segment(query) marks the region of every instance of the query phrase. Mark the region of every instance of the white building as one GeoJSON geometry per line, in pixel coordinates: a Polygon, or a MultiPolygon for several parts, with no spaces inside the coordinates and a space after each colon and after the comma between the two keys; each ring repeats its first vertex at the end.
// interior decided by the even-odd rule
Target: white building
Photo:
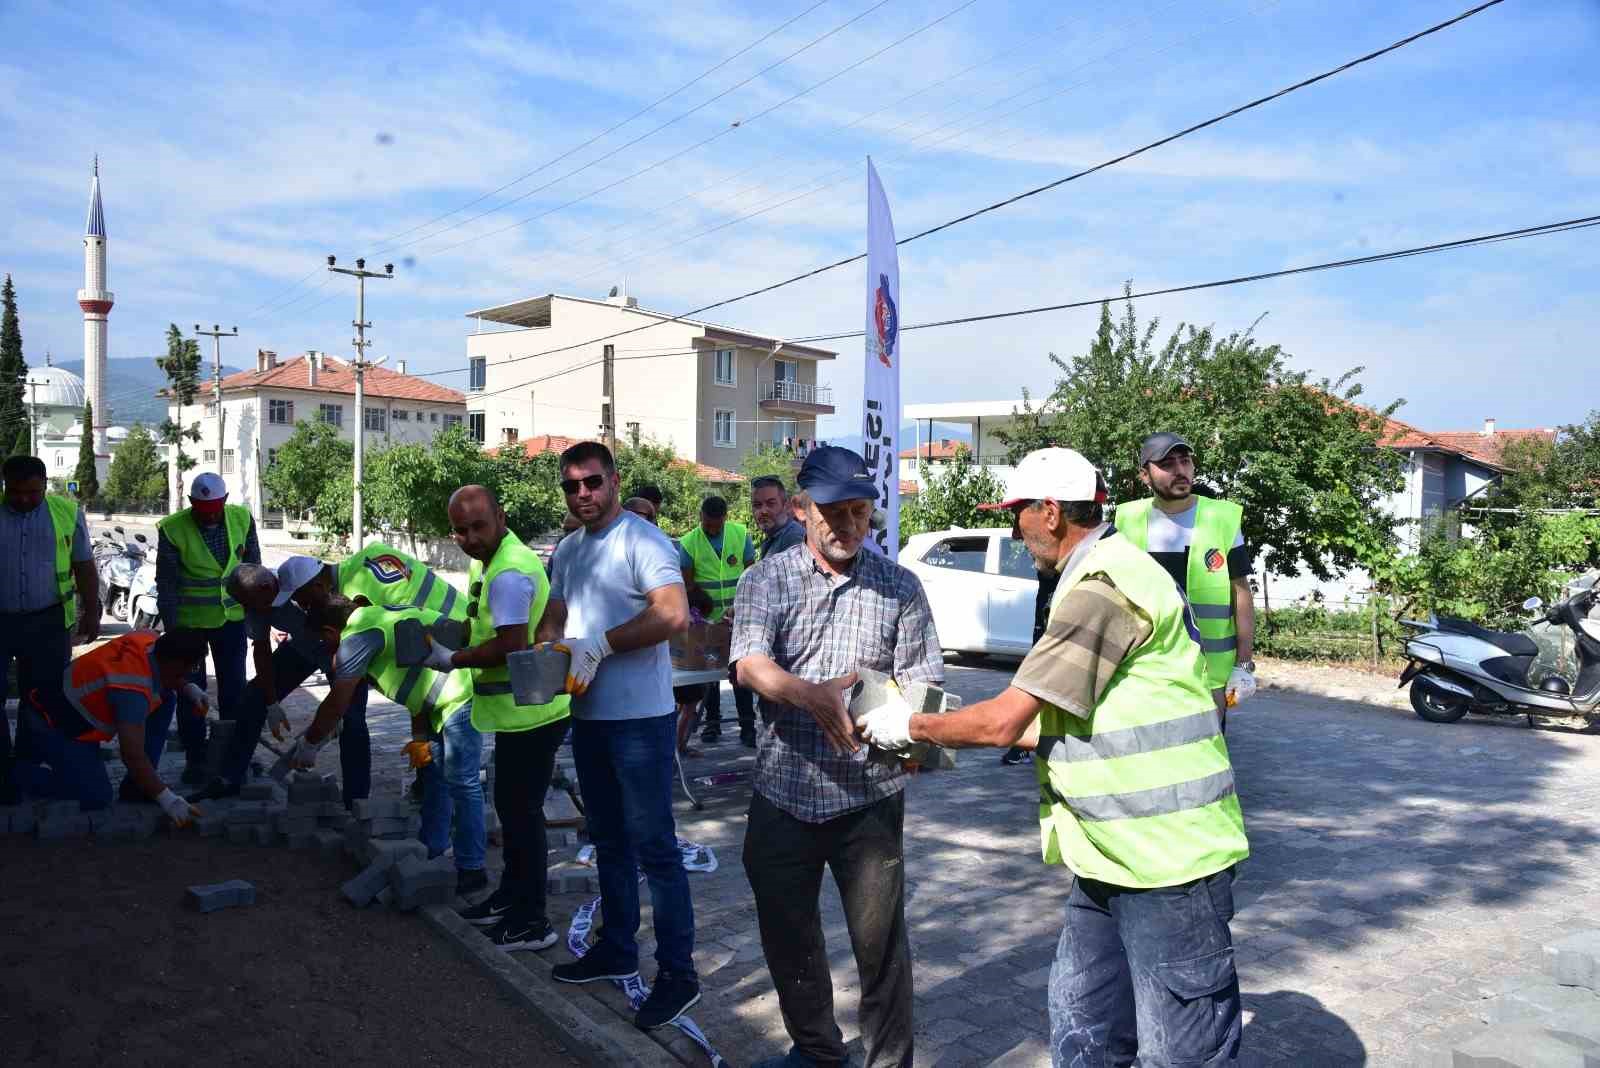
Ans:
{"type": "Polygon", "coordinates": [[[913,423],[916,431],[913,448],[900,452],[900,479],[922,485],[920,468],[925,462],[933,472],[954,457],[957,446],[964,445],[972,452],[974,462],[986,468],[998,478],[1004,479],[1011,472],[1006,445],[997,435],[1013,426],[1025,402],[1021,398],[1009,401],[983,401],[903,405],[902,423],[913,423]],[[935,429],[937,425],[964,427],[964,441],[940,436],[935,429]]]}
{"type": "Polygon", "coordinates": [[[548,433],[588,439],[600,434],[603,361],[608,346],[614,355],[615,431],[620,440],[634,434],[670,445],[682,459],[734,470],[758,442],[788,447],[801,454],[816,440],[816,417],[834,413],[831,388],[819,383],[819,364],[837,358],[832,350],[783,342],[780,338],[649,311],[615,292],[606,300],[549,294],[467,313],[478,329],[466,338],[469,366],[468,425],[473,437],[491,447],[548,433]]]}
{"type": "MultiPolygon", "coordinates": [[[[76,374],[50,365],[48,355],[46,367],[29,370],[26,377],[24,397],[32,422],[33,452],[44,462],[50,479],[73,479],[78,462],[82,436],[82,417],[86,394],[85,381],[76,374]]],[[[102,427],[104,443],[96,454],[97,479],[104,485],[112,456],[129,431],[121,426],[102,427]]]]}
{"type": "MultiPolygon", "coordinates": [[[[182,408],[169,404],[169,417],[182,426],[200,423],[201,442],[185,445],[185,452],[199,459],[185,480],[202,471],[216,471],[228,482],[230,503],[247,504],[260,522],[270,503],[263,500],[260,476],[301,420],[316,420],[336,426],[343,438],[353,441],[357,418],[364,420],[366,448],[372,453],[394,444],[429,441],[448,426],[463,424],[467,412],[462,393],[406,373],[403,360],[392,369],[374,366],[365,373],[364,412],[356,412],[354,375],[348,362],[317,351],[280,362],[275,352],[259,350],[256,370],[233,374],[222,380],[222,449],[219,463],[217,413],[208,383],[201,391],[201,403],[182,408]]],[[[169,480],[175,476],[175,457],[169,457],[169,480]]]]}

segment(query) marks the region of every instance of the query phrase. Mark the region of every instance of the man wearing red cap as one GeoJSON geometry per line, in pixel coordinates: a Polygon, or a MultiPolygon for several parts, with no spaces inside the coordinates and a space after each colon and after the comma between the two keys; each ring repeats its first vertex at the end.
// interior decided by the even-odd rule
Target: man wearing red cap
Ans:
{"type": "MultiPolygon", "coordinates": [[[[261,558],[253,519],[247,507],[226,504],[228,492],[222,477],[206,471],[195,477],[190,487],[190,507],[165,517],[158,525],[157,574],[158,613],[166,630],[191,629],[205,632],[217,675],[217,702],[220,718],[232,719],[245,683],[246,637],[243,607],[226,593],[226,580],[240,563],[260,564],[261,558]]],[[[185,717],[179,719],[180,738],[189,759],[181,781],[192,786],[205,784],[205,723],[185,717]]],[[[203,689],[207,683],[203,664],[191,680],[203,689]]],[[[151,729],[164,733],[167,725],[152,720],[151,729]]]]}

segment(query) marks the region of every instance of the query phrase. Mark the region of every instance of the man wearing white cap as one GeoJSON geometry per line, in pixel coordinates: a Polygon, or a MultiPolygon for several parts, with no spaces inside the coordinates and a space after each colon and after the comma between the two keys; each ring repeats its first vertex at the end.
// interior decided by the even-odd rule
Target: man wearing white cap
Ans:
{"type": "Polygon", "coordinates": [[[1218,1065],[1236,1057],[1241,1033],[1240,999],[1230,931],[1233,867],[1249,853],[1242,815],[1193,616],[1169,573],[1103,520],[1104,484],[1094,466],[1073,450],[1054,448],[1029,453],[1008,478],[1004,507],[1039,568],[1061,575],[1045,632],[1001,695],[944,715],[917,715],[899,701],[862,716],[859,726],[870,743],[893,750],[919,740],[951,747],[1012,745],[1034,733],[1043,861],[1068,867],[1073,876],[1048,991],[1053,1064],[1218,1065]]]}
{"type": "MultiPolygon", "coordinates": [[[[165,630],[193,629],[205,632],[217,678],[217,710],[221,719],[233,719],[245,682],[246,637],[243,608],[225,592],[226,579],[240,563],[260,563],[260,552],[252,515],[247,507],[226,504],[228,493],[224,480],[213,472],[198,474],[190,484],[190,507],[167,516],[159,522],[156,568],[158,612],[165,630]]],[[[179,732],[188,760],[182,779],[185,784],[204,784],[205,724],[191,717],[179,717],[179,732]]],[[[148,727],[164,737],[167,726],[159,712],[148,727]]],[[[191,681],[204,690],[206,681],[203,664],[191,681]]]]}

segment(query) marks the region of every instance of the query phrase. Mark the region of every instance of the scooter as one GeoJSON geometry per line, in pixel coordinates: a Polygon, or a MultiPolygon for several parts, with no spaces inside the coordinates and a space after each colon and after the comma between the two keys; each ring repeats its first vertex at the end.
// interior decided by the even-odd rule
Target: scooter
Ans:
{"type": "Polygon", "coordinates": [[[118,526],[113,528],[116,535],[122,535],[124,540],[117,540],[110,532],[101,531],[102,542],[97,544],[94,551],[101,587],[104,610],[114,619],[124,622],[129,621],[131,601],[130,593],[136,576],[145,564],[147,556],[147,538],[142,534],[135,534],[133,543],[126,541],[124,528],[118,526]]]}
{"type": "MultiPolygon", "coordinates": [[[[1410,701],[1418,716],[1430,722],[1453,723],[1469,712],[1506,717],[1526,717],[1529,725],[1585,728],[1600,719],[1600,621],[1586,618],[1598,595],[1594,587],[1573,591],[1535,622],[1566,626],[1573,634],[1579,668],[1575,687],[1559,674],[1550,674],[1534,685],[1533,674],[1541,647],[1525,633],[1494,631],[1458,618],[1433,616],[1426,622],[1404,620],[1402,624],[1421,631],[1406,642],[1405,653],[1410,662],[1399,679],[1401,688],[1411,683],[1410,701]]],[[[1530,613],[1543,608],[1543,601],[1535,596],[1522,605],[1530,613]]]]}
{"type": "Polygon", "coordinates": [[[147,557],[133,576],[128,595],[130,604],[131,624],[132,629],[149,629],[158,631],[162,629],[157,610],[156,583],[156,570],[154,562],[147,557]]]}

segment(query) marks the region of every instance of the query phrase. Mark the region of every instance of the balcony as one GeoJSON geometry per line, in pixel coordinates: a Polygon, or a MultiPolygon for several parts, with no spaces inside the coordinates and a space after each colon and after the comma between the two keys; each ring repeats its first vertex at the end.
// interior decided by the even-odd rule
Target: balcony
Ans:
{"type": "Polygon", "coordinates": [[[786,380],[777,380],[760,384],[760,408],[770,411],[788,411],[809,414],[833,414],[835,410],[833,403],[831,387],[814,385],[786,380]]]}

